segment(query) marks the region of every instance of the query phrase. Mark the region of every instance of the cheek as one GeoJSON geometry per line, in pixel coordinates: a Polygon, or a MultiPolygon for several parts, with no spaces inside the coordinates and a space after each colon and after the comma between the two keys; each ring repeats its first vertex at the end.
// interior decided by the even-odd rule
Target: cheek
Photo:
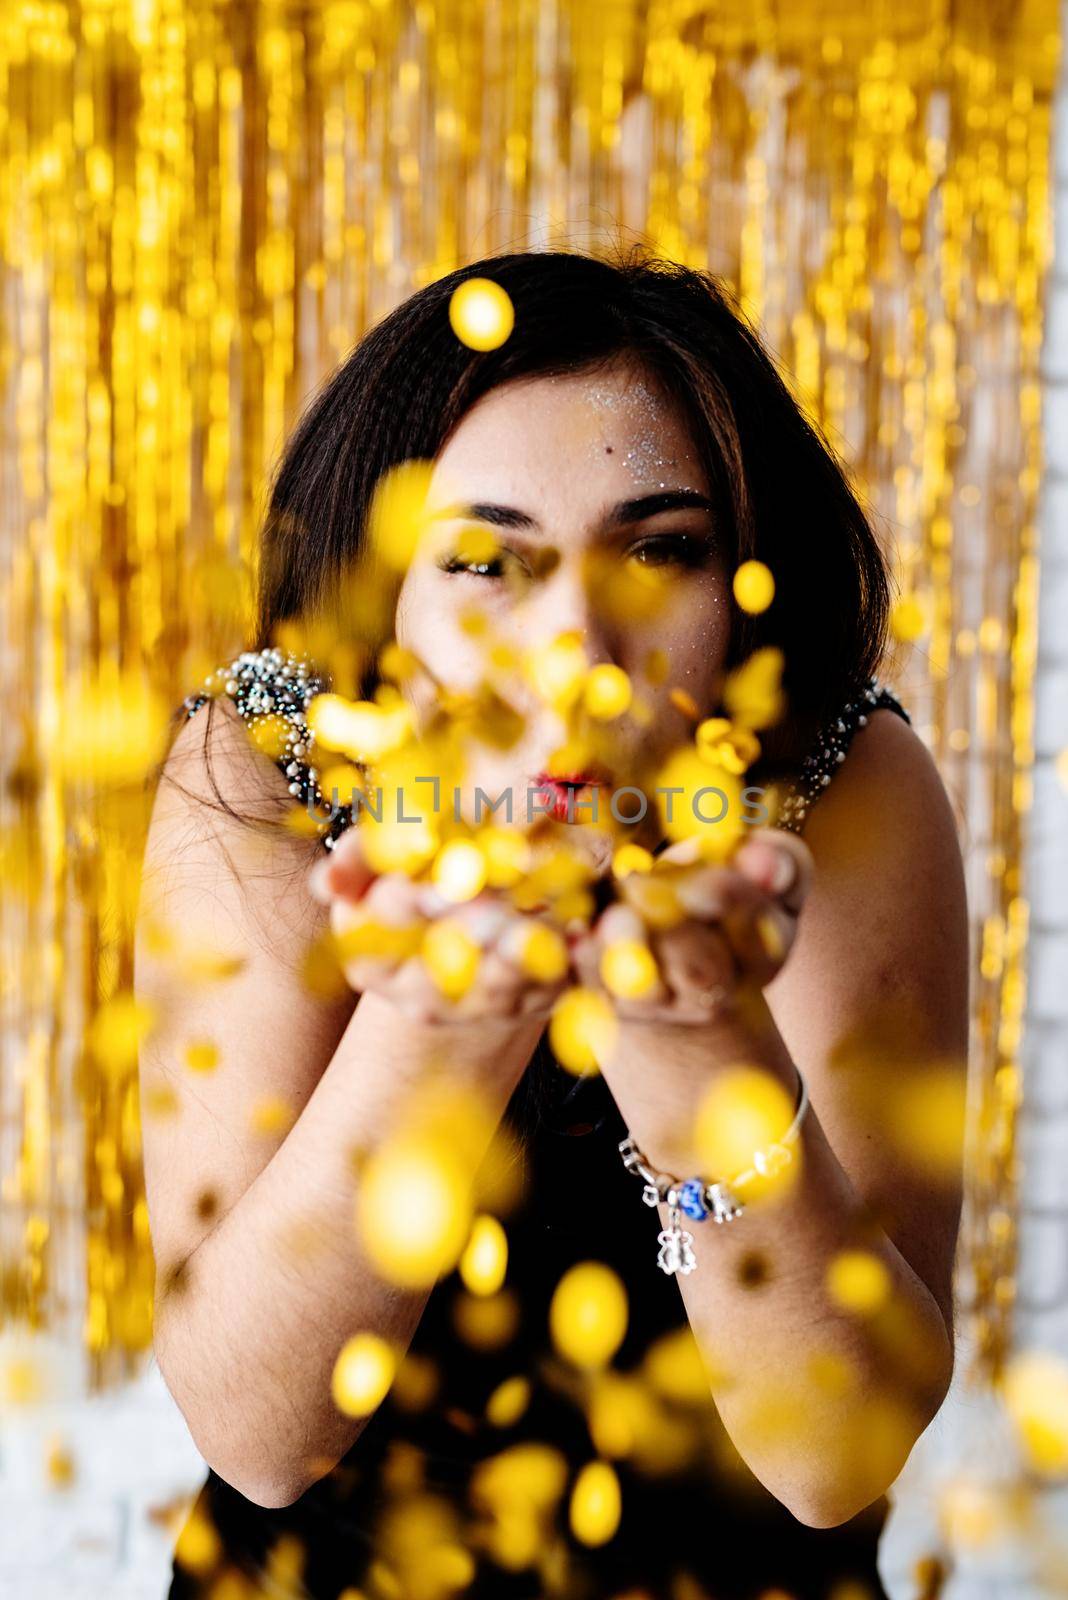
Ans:
{"type": "Polygon", "coordinates": [[[440,682],[458,690],[474,690],[481,678],[479,646],[462,625],[458,609],[449,595],[442,595],[432,577],[424,578],[413,570],[408,576],[397,607],[395,630],[397,642],[414,653],[440,682]]]}
{"type": "Polygon", "coordinates": [[[666,652],[668,671],[664,694],[674,685],[684,687],[698,699],[713,686],[717,674],[727,656],[730,636],[730,614],[725,586],[715,583],[695,589],[680,597],[671,610],[670,618],[660,618],[653,643],[666,652]]]}

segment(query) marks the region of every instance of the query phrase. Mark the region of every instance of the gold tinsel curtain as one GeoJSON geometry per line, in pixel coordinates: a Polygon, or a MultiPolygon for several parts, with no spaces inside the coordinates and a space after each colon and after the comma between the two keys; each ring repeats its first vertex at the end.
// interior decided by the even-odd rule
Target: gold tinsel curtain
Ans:
{"type": "Polygon", "coordinates": [[[8,1328],[57,1330],[87,1352],[86,1383],[97,1389],[129,1373],[151,1341],[151,1263],[140,1163],[131,957],[145,769],[169,710],[244,639],[265,475],[309,394],[367,327],[419,285],[492,251],[635,240],[729,280],[876,510],[899,571],[894,678],[940,765],[961,816],[974,924],[971,1161],[960,1283],[984,1369],[997,1373],[1009,1339],[1014,1270],[1014,1141],[1027,917],[1020,890],[1021,839],[1030,790],[1043,283],[1051,248],[1048,197],[1051,95],[1061,49],[1055,0],[778,3],[747,0],[230,0],[10,0],[0,41],[3,410],[0,646],[5,664],[0,827],[2,1310],[8,1328]]]}

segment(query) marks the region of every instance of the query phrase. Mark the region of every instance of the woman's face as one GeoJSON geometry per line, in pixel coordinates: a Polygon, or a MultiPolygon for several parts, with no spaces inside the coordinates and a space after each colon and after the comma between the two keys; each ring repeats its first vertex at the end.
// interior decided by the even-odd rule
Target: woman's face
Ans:
{"type": "MultiPolygon", "coordinates": [[[[622,361],[598,372],[515,381],[489,392],[467,413],[435,461],[428,498],[430,525],[403,579],[395,635],[447,689],[471,692],[490,679],[524,718],[523,735],[508,751],[472,742],[465,755],[464,807],[477,784],[492,797],[513,786],[516,818],[575,724],[506,662],[511,651],[521,658],[569,632],[579,636],[590,666],[612,662],[629,676],[640,712],[596,723],[596,748],[607,779],[601,809],[611,789],[647,779],[672,749],[692,739],[693,720],[671,697],[682,689],[703,713],[709,708],[729,645],[728,562],[710,506],[710,488],[682,410],[651,376],[622,361]],[[473,531],[496,542],[497,557],[472,562],[463,542],[473,531]],[[487,643],[504,645],[505,672],[488,667],[487,643]]],[[[407,690],[421,717],[435,700],[432,677],[420,671],[407,690]]],[[[659,841],[654,804],[645,825],[624,830],[636,842],[659,841]]],[[[576,811],[590,847],[612,831],[589,823],[589,805],[576,811]]]]}

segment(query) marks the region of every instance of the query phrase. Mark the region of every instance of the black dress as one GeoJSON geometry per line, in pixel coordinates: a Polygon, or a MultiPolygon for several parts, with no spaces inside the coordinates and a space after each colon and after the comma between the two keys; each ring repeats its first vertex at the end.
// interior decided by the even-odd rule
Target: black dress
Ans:
{"type": "MultiPolygon", "coordinates": [[[[269,1510],[252,1503],[210,1469],[190,1515],[214,1524],[224,1553],[207,1574],[174,1560],[169,1600],[209,1597],[223,1572],[231,1578],[224,1595],[277,1595],[299,1600],[419,1600],[419,1595],[389,1571],[376,1535],[379,1513],[397,1502],[398,1486],[409,1473],[418,1493],[445,1501],[464,1527],[473,1513],[468,1491],[475,1464],[526,1441],[552,1446],[566,1462],[567,1478],[534,1561],[517,1571],[501,1566],[477,1544],[469,1548],[470,1571],[449,1593],[471,1600],[662,1600],[759,1600],[771,1591],[800,1600],[886,1600],[875,1559],[889,1503],[885,1495],[849,1522],[827,1530],[806,1527],[754,1477],[731,1444],[712,1401],[659,1392],[662,1416],[684,1443],[675,1462],[653,1462],[635,1451],[610,1458],[621,1488],[622,1514],[614,1536],[594,1548],[579,1542],[568,1525],[569,1492],[581,1467],[599,1457],[573,1370],[553,1352],[546,1313],[560,1276],[577,1261],[602,1261],[617,1273],[627,1291],[630,1321],[611,1370],[649,1373],[650,1352],[683,1361],[690,1330],[677,1282],[656,1267],[658,1212],[641,1204],[641,1188],[624,1168],[617,1147],[627,1128],[602,1076],[577,1078],[559,1066],[543,1040],[508,1104],[503,1120],[519,1140],[525,1181],[520,1205],[506,1217],[509,1252],[505,1289],[520,1305],[514,1335],[493,1349],[475,1349],[458,1333],[454,1313],[465,1289],[457,1270],[437,1281],[410,1346],[412,1359],[430,1358],[439,1379],[434,1401],[414,1411],[388,1394],[341,1462],[290,1506],[269,1510]],[[510,1427],[490,1423],[486,1403],[502,1382],[518,1375],[530,1382],[530,1401],[510,1427]],[[297,1576],[284,1579],[270,1554],[298,1549],[297,1576]]],[[[823,729],[777,823],[797,832],[869,712],[884,706],[911,720],[893,693],[874,680],[823,729]]],[[[242,656],[225,669],[226,686],[246,716],[279,709],[299,731],[302,704],[317,683],[282,676],[277,652],[242,656]]],[[[282,756],[295,796],[307,793],[307,766],[282,756]]],[[[184,703],[191,716],[208,696],[196,694],[184,703]]]]}

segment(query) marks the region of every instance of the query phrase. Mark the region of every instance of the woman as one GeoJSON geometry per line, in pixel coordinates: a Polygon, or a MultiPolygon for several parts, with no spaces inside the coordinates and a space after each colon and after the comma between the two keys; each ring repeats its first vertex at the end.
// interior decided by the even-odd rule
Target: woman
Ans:
{"type": "MultiPolygon", "coordinates": [[[[967,1044],[967,918],[957,832],[943,786],[903,707],[875,676],[885,643],[889,578],[873,532],[845,476],[714,279],[637,253],[616,263],[557,251],[496,256],[430,283],[369,332],[315,400],[284,451],[263,531],[258,636],[184,705],[152,819],[137,957],[138,984],[161,1018],[142,1061],[146,1180],[159,1279],[155,1351],[210,1472],[178,1549],[171,1596],[214,1592],[335,1595],[879,1596],[876,1549],[890,1485],[947,1391],[953,1364],[952,1270],[960,1201],[957,1164],[932,1165],[915,1152],[907,1113],[941,1065],[960,1081],[967,1044]],[[416,727],[486,686],[486,637],[498,644],[518,734],[466,744],[463,815],[475,790],[538,794],[599,888],[592,916],[569,923],[567,972],[531,971],[523,938],[538,913],[489,888],[459,908],[403,871],[374,868],[356,804],[335,806],[320,836],[257,824],[320,798],[305,709],[327,678],[274,646],[282,624],[348,608],[360,639],[396,637],[408,666],[395,676],[416,727]],[[359,1185],[351,1153],[376,1150],[443,1060],[455,1086],[477,1093],[519,1140],[530,1182],[508,1223],[508,1288],[523,1310],[509,1338],[477,1350],[463,1334],[457,1271],[422,1291],[384,1282],[350,1225],[359,1185]],[[782,651],[785,715],[745,737],[752,791],[787,798],[771,826],[744,827],[728,860],[709,862],[666,825],[662,798],[625,832],[677,875],[683,920],[659,926],[611,867],[622,832],[615,814],[569,822],[568,806],[625,787],[647,794],[760,647],[782,651]],[[724,1226],[682,1224],[663,1184],[646,1207],[620,1146],[666,1177],[701,1171],[694,1130],[702,1095],[739,1061],[758,1066],[798,1105],[797,1180],[774,1205],[748,1207],[724,1226]],[[568,1267],[603,1262],[625,1286],[629,1315],[614,1369],[660,1388],[654,1438],[639,1449],[611,1403],[598,1421],[552,1349],[546,1308],[568,1267]],[[458,1001],[410,954],[349,949],[344,993],[318,992],[304,979],[316,941],[360,921],[419,929],[459,914],[483,952],[474,981],[458,1001]],[[549,766],[572,729],[559,697],[516,669],[565,640],[593,667],[622,668],[635,709],[603,725],[594,771],[549,766]],[[526,1552],[482,1536],[478,1464],[529,1444],[566,1463],[526,1552]],[[355,1329],[372,1329],[439,1377],[434,1401],[413,1408],[400,1383],[366,1419],[341,1413],[330,1389],[339,1352],[355,1329]],[[617,1027],[600,1072],[577,1077],[554,1060],[544,1033],[558,996],[578,982],[607,996],[617,1027]],[[411,461],[432,463],[420,536],[397,570],[370,548],[376,486],[411,461]],[[512,299],[516,326],[499,349],[476,353],[458,339],[448,318],[452,292],[469,276],[491,277],[512,299]],[[600,1542],[578,1536],[568,1513],[577,1472],[595,1457],[611,1458],[623,1493],[620,1526],[600,1542]],[[194,924],[231,963],[226,983],[190,988],[149,931],[194,924]],[[604,950],[619,938],[641,941],[656,957],[656,982],[633,998],[604,983],[604,950]],[[757,615],[738,607],[732,575],[753,558],[772,571],[775,599],[757,615]],[[245,735],[267,707],[289,719],[290,742],[270,761],[245,735]],[[691,1349],[701,1351],[706,1395],[675,1411],[691,1349]],[[192,1040],[212,1040],[221,1066],[192,1076],[185,1052],[192,1040]],[[273,1129],[252,1113],[274,1096],[297,1116],[273,1129]],[[518,1377],[518,1415],[490,1402],[518,1377]],[[177,1115],[153,1115],[161,1087],[177,1091],[177,1115]],[[406,1494],[415,1520],[382,1521],[406,1494]]],[[[387,657],[357,644],[348,692],[373,693],[387,657]]]]}

